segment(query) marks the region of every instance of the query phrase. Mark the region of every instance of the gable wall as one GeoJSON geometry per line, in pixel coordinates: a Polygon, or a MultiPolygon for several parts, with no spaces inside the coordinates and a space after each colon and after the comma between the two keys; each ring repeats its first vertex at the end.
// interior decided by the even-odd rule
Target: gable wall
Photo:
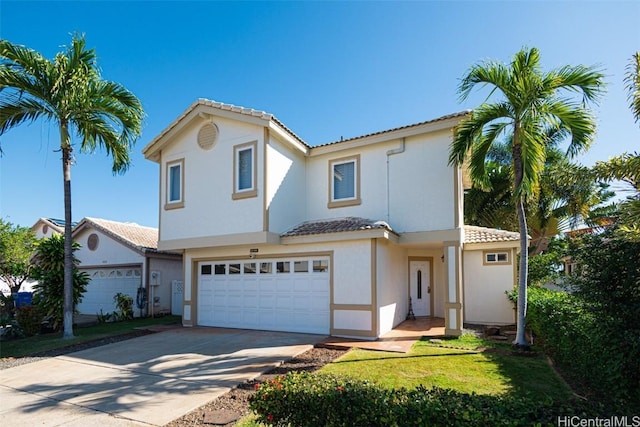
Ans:
{"type": "Polygon", "coordinates": [[[212,118],[219,130],[218,140],[213,148],[208,151],[202,150],[197,143],[197,135],[201,126],[208,122],[203,119],[196,119],[176,136],[174,142],[163,149],[160,165],[160,241],[261,231],[263,227],[263,148],[264,134],[263,127],[218,117],[212,118]],[[234,181],[233,173],[234,153],[234,146],[256,141],[257,154],[255,160],[257,167],[257,197],[236,200],[232,200],[234,181]],[[184,208],[165,210],[167,162],[184,159],[184,208]]]}
{"type": "Polygon", "coordinates": [[[90,266],[96,267],[113,265],[136,264],[142,264],[145,257],[100,231],[87,227],[77,234],[73,239],[82,245],[79,250],[75,252],[75,256],[81,261],[80,268],[86,268],[90,266]],[[99,241],[98,246],[95,251],[89,250],[87,242],[88,238],[92,233],[97,233],[99,241]]]}

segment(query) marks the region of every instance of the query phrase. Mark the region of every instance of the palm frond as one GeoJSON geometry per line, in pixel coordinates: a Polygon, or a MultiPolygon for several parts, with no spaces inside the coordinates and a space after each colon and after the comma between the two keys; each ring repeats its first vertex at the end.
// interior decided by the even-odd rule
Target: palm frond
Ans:
{"type": "Polygon", "coordinates": [[[624,83],[628,93],[627,99],[636,123],[640,121],[640,52],[635,52],[626,68],[624,83]]]}

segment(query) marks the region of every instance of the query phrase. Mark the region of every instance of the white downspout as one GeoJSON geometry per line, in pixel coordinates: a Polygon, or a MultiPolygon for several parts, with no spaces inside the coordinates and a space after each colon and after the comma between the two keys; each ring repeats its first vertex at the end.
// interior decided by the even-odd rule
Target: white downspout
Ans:
{"type": "Polygon", "coordinates": [[[403,137],[400,141],[400,147],[389,150],[386,152],[387,158],[386,164],[387,172],[386,170],[387,200],[387,215],[386,222],[390,225],[390,161],[389,163],[390,156],[400,154],[405,152],[405,138],[403,137]]]}

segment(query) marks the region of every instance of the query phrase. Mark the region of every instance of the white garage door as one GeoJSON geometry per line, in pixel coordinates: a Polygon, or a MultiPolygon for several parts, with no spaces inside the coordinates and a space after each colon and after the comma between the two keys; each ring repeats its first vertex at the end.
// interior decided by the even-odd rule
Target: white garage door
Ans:
{"type": "Polygon", "coordinates": [[[83,270],[81,271],[88,273],[91,280],[88,285],[82,301],[76,308],[81,314],[97,314],[101,312],[105,313],[112,313],[117,310],[114,300],[114,296],[118,293],[126,294],[132,297],[134,302],[134,315],[138,315],[139,311],[135,305],[137,293],[137,289],[141,286],[141,268],[104,268],[100,269],[83,270]]]}
{"type": "Polygon", "coordinates": [[[208,326],[328,334],[329,330],[329,259],[324,257],[306,257],[286,259],[200,262],[198,266],[198,324],[208,326]]]}

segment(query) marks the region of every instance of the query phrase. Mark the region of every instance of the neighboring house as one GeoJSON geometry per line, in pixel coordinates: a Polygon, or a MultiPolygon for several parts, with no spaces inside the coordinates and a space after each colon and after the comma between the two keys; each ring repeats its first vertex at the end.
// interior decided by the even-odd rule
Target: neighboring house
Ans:
{"type": "Polygon", "coordinates": [[[151,315],[171,312],[172,302],[172,283],[177,280],[182,280],[182,258],[180,254],[157,251],[158,229],[134,224],[87,217],[80,221],[73,231],[73,239],[82,245],[75,255],[80,261],[79,269],[89,274],[91,280],[81,302],[76,308],[82,314],[112,313],[117,310],[113,297],[118,293],[125,293],[134,299],[134,316],[151,315]],[[148,304],[142,309],[136,307],[139,292],[146,294],[148,304]]]}
{"type": "MultiPolygon", "coordinates": [[[[37,239],[47,238],[59,234],[64,234],[64,227],[65,223],[64,220],[49,218],[39,218],[31,228],[37,239]]],[[[25,280],[20,287],[20,292],[33,292],[33,287],[37,282],[33,280],[25,280]]],[[[0,278],[0,291],[5,295],[10,295],[11,291],[9,285],[0,278]]],[[[72,223],[72,227],[76,225],[76,223],[72,223]]]]}
{"type": "Polygon", "coordinates": [[[514,288],[519,234],[463,225],[463,191],[470,186],[461,169],[447,165],[453,127],[469,113],[464,112],[376,133],[311,147],[270,113],[199,99],[142,150],[146,158],[160,164],[160,221],[159,250],[184,252],[184,303],[183,324],[303,332],[375,339],[406,319],[411,306],[414,315],[444,317],[447,334],[460,335],[463,323],[506,324],[514,322],[513,308],[504,291],[514,288]]]}
{"type": "MultiPolygon", "coordinates": [[[[65,221],[63,220],[51,218],[39,218],[36,222],[30,229],[36,234],[37,239],[47,238],[53,235],[63,235],[64,231],[65,221]]],[[[78,223],[72,222],[70,226],[75,227],[78,223]]]]}

